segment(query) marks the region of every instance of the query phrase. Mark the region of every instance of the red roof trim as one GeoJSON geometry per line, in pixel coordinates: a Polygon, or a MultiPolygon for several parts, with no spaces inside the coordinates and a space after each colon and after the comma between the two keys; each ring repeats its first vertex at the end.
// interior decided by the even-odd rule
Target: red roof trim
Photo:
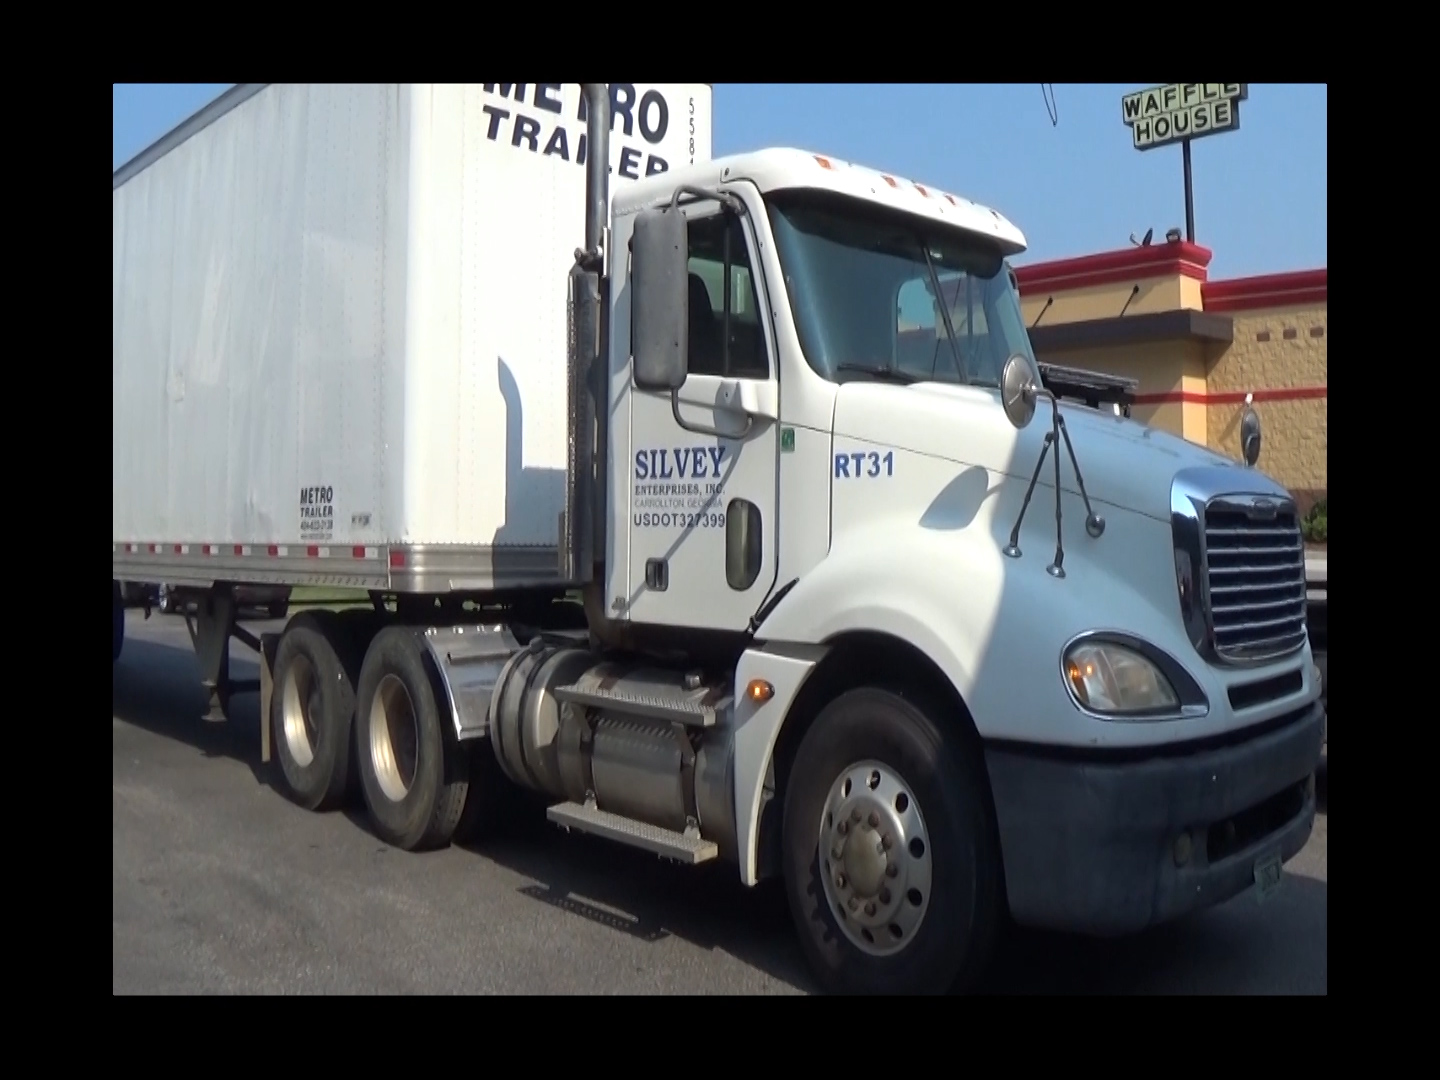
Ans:
{"type": "Polygon", "coordinates": [[[1204,310],[1216,312],[1240,311],[1291,306],[1323,304],[1328,301],[1328,269],[1313,270],[1258,276],[1205,283],[1202,290],[1204,310]]]}
{"type": "Polygon", "coordinates": [[[1022,295],[1069,290],[1170,276],[1181,276],[1204,282],[1213,253],[1209,249],[1182,241],[1174,243],[1164,243],[1016,267],[1015,273],[1022,295]]]}

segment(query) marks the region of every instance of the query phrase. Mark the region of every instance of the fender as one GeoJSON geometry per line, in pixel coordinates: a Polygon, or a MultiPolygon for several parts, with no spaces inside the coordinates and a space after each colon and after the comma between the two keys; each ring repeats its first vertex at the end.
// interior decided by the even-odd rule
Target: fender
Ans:
{"type": "MultiPolygon", "coordinates": [[[[1180,624],[1166,526],[1137,514],[1113,513],[1100,541],[1075,539],[1067,545],[1064,578],[1046,573],[1054,551],[1053,518],[1024,527],[1021,559],[1005,558],[995,537],[1008,500],[1001,497],[995,510],[981,511],[965,529],[931,529],[893,513],[840,532],[830,553],[789,592],[756,632],[757,643],[822,645],[849,631],[880,631],[911,643],[947,677],[969,709],[980,738],[1074,747],[1134,746],[1174,741],[1176,733],[1162,724],[1119,724],[1091,718],[1074,707],[1063,681],[1060,656],[1071,637],[1089,630],[1120,629],[1143,637],[1181,662],[1219,706],[1227,686],[1197,657],[1180,624]]],[[[1244,722],[1221,706],[1209,718],[1186,721],[1198,738],[1244,722]]]]}

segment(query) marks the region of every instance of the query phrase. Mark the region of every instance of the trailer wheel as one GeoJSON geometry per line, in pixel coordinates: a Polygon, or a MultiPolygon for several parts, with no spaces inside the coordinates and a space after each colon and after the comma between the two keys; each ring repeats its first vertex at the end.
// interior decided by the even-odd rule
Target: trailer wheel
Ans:
{"type": "Polygon", "coordinates": [[[113,625],[112,664],[118,661],[123,649],[125,630],[125,610],[121,587],[118,581],[112,581],[113,625]]]}
{"type": "Polygon", "coordinates": [[[939,710],[908,701],[897,692],[868,688],[848,692],[828,705],[807,732],[797,752],[786,791],[783,830],[784,874],[790,905],[808,961],[828,993],[934,994],[973,987],[989,960],[1002,923],[1003,890],[994,819],[978,749],[938,720],[939,710]]]}
{"type": "Polygon", "coordinates": [[[438,703],[444,697],[439,674],[416,631],[401,626],[383,629],[371,643],[361,672],[357,740],[361,786],[375,833],[388,842],[409,852],[448,845],[455,834],[466,804],[470,774],[468,757],[447,731],[438,703]]]}
{"type": "Polygon", "coordinates": [[[351,781],[351,746],[356,697],[354,687],[356,665],[337,620],[328,612],[306,612],[296,618],[282,635],[276,657],[270,719],[274,743],[285,784],[292,799],[304,808],[318,811],[336,808],[343,804],[351,781]]]}

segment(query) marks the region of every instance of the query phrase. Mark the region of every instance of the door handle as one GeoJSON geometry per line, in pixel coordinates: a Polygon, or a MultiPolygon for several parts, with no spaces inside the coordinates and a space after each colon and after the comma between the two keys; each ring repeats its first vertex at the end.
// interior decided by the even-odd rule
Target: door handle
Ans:
{"type": "MultiPolygon", "coordinates": [[[[738,432],[726,432],[719,429],[692,423],[684,419],[680,412],[680,390],[671,390],[672,415],[677,426],[686,431],[703,436],[738,440],[744,438],[753,426],[753,417],[742,413],[745,422],[738,432]]],[[[732,409],[722,400],[717,400],[715,407],[726,413],[740,412],[740,409],[732,409]]]]}

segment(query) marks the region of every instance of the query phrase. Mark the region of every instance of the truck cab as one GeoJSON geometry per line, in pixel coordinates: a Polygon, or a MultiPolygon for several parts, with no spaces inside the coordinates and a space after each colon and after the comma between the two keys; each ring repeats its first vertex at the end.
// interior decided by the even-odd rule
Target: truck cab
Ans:
{"type": "MultiPolygon", "coordinates": [[[[767,783],[735,788],[742,878],[763,877],[766,825],[788,714],[807,678],[830,662],[867,667],[924,687],[916,696],[951,714],[978,765],[950,782],[975,784],[990,802],[1008,906],[1021,922],[1121,934],[1272,881],[1310,834],[1320,739],[1316,680],[1305,629],[1303,557],[1294,502],[1276,481],[1208,450],[1119,416],[1065,405],[1044,388],[1005,261],[1025,249],[1024,235],[1001,214],[931,187],[804,151],[781,149],[718,160],[633,184],[614,194],[610,253],[605,617],[639,628],[662,628],[673,645],[702,630],[744,641],[737,687],[782,655],[803,669],[767,702],[736,698],[736,763],[768,762],[767,783]]],[[[819,869],[832,911],[843,912],[844,891],[819,869]]]]}
{"type": "Polygon", "coordinates": [[[1028,498],[1051,500],[1045,512],[1027,513],[1012,543],[1034,468],[1053,432],[1047,416],[1017,429],[1002,403],[1002,375],[1012,357],[1043,385],[1004,260],[1025,249],[1021,231],[996,212],[922,185],[802,151],[774,150],[713,162],[628,186],[614,195],[610,391],[616,422],[610,426],[607,597],[612,616],[638,624],[752,633],[760,640],[820,643],[862,628],[918,644],[962,692],[983,735],[1082,747],[1130,747],[1171,741],[1178,729],[1160,721],[1116,723],[1102,718],[1108,711],[1168,711],[1193,737],[1222,735],[1306,704],[1314,698],[1303,611],[1303,560],[1288,542],[1257,543],[1266,531],[1289,540],[1288,494],[1270,478],[1196,445],[1118,416],[1058,405],[1074,454],[1057,445],[1028,498]],[[665,342],[684,346],[686,366],[677,387],[645,385],[646,337],[635,338],[634,314],[646,311],[631,241],[637,217],[647,209],[684,218],[684,319],[665,342]],[[1072,685],[1068,655],[1122,660],[1122,649],[1072,648],[1072,640],[1102,631],[1125,635],[1164,655],[1169,673],[1125,656],[1134,687],[1072,685]],[[1223,495],[1273,514],[1251,527],[1212,525],[1199,544],[1197,507],[1223,495]],[[1225,572],[1218,560],[1232,538],[1268,564],[1258,575],[1225,572]],[[1232,692],[1282,670],[1299,674],[1234,708],[1232,692]],[[1297,604],[1266,600],[1269,588],[1300,590],[1297,604]],[[1201,586],[1212,596],[1210,627],[1196,605],[1201,586]],[[1206,553],[1214,582],[1200,580],[1206,553]]]}

